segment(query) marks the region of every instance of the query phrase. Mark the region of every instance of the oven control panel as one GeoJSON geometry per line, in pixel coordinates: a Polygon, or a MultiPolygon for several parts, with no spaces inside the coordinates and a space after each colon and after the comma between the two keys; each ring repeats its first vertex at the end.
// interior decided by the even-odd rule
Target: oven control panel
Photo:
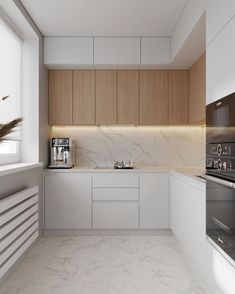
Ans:
{"type": "Polygon", "coordinates": [[[233,172],[235,169],[235,143],[220,143],[216,144],[215,143],[211,144],[207,144],[206,153],[206,165],[207,171],[214,172],[217,174],[221,174],[221,175],[233,172]]]}
{"type": "Polygon", "coordinates": [[[210,150],[208,150],[209,152],[212,156],[216,156],[235,157],[235,144],[233,143],[224,143],[222,144],[209,144],[209,146],[210,150]]]}

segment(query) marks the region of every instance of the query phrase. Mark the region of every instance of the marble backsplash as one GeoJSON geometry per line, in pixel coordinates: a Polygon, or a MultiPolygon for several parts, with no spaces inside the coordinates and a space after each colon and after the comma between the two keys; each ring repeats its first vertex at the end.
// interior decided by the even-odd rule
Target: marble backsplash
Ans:
{"type": "Polygon", "coordinates": [[[52,137],[71,137],[75,144],[75,164],[78,166],[85,166],[112,167],[114,160],[130,160],[134,162],[136,166],[164,166],[168,167],[172,166],[183,167],[203,167],[205,162],[205,128],[196,126],[194,127],[108,127],[59,127],[52,127],[52,137]]]}

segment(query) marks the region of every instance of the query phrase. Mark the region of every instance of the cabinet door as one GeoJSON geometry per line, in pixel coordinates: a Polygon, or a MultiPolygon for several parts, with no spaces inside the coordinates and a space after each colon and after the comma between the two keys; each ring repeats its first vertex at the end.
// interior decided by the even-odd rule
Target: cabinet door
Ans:
{"type": "Polygon", "coordinates": [[[58,37],[52,36],[54,37],[44,37],[44,64],[49,68],[57,67],[63,68],[63,66],[69,66],[73,67],[81,65],[93,65],[93,37],[58,37]]]}
{"type": "Polygon", "coordinates": [[[181,192],[179,188],[179,183],[177,179],[175,177],[171,176],[170,179],[170,195],[169,199],[170,205],[169,204],[170,212],[170,217],[169,215],[170,223],[170,227],[173,232],[178,239],[179,239],[179,235],[181,234],[182,226],[183,225],[181,219],[181,207],[182,205],[180,201],[180,196],[181,192]]]}
{"type": "Polygon", "coordinates": [[[143,70],[141,70],[140,73],[140,123],[142,125],[155,125],[159,124],[161,125],[168,124],[168,80],[168,71],[143,70]]]}
{"type": "Polygon", "coordinates": [[[188,76],[188,72],[186,69],[185,71],[181,70],[175,70],[173,71],[169,71],[169,123],[178,125],[183,124],[188,124],[188,115],[189,87],[188,85],[189,81],[188,76]]]}
{"type": "Polygon", "coordinates": [[[87,175],[83,175],[75,173],[56,173],[45,175],[45,229],[86,229],[91,228],[91,176],[87,175]]]}
{"type": "Polygon", "coordinates": [[[73,71],[73,124],[82,125],[95,125],[95,71],[91,70],[80,70],[78,71],[73,71]]]}
{"type": "Polygon", "coordinates": [[[140,63],[140,37],[94,37],[94,64],[97,65],[129,65],[127,64],[134,65],[132,64],[139,65],[140,63]]]}
{"type": "Polygon", "coordinates": [[[170,62],[170,46],[171,48],[170,41],[170,37],[141,37],[141,64],[144,65],[158,65],[169,64],[170,62]]]}
{"type": "Polygon", "coordinates": [[[113,70],[97,70],[96,73],[96,125],[112,125],[117,124],[117,72],[113,70]]]}
{"type": "Polygon", "coordinates": [[[125,202],[119,201],[115,202],[97,201],[93,203],[93,228],[96,229],[139,229],[138,223],[139,219],[139,205],[137,201],[129,201],[125,202]]]}
{"type": "Polygon", "coordinates": [[[192,258],[191,254],[193,246],[193,208],[192,191],[190,190],[191,186],[180,180],[178,178],[172,177],[171,180],[171,186],[170,207],[171,215],[170,217],[171,227],[175,235],[191,258],[192,258]]]}
{"type": "Polygon", "coordinates": [[[192,124],[198,123],[206,120],[206,115],[206,75],[205,54],[203,54],[190,69],[189,72],[189,123],[192,124]]]}
{"type": "Polygon", "coordinates": [[[194,263],[201,274],[205,279],[206,271],[206,195],[204,191],[200,191],[199,189],[193,188],[194,193],[192,193],[194,197],[194,203],[193,224],[193,241],[194,245],[193,250],[193,259],[194,263]]]}
{"type": "Polygon", "coordinates": [[[122,70],[118,72],[118,124],[130,124],[137,125],[138,123],[138,111],[139,107],[138,102],[138,93],[139,85],[138,87],[139,79],[139,75],[138,71],[134,70],[122,70]]]}
{"type": "Polygon", "coordinates": [[[175,235],[203,277],[205,278],[205,273],[206,235],[206,227],[205,223],[206,219],[205,208],[205,192],[204,192],[185,182],[171,175],[171,181],[170,185],[171,189],[170,196],[170,226],[175,235]]]}
{"type": "Polygon", "coordinates": [[[140,176],[140,228],[145,229],[165,229],[169,228],[168,213],[168,174],[145,174],[140,176]]]}
{"type": "Polygon", "coordinates": [[[72,124],[72,71],[62,70],[53,70],[49,72],[49,123],[53,125],[61,125],[72,124]]]}

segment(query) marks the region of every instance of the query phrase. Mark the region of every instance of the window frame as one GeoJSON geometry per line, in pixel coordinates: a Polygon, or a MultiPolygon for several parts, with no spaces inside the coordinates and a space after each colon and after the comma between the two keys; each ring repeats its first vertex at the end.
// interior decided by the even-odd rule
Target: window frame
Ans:
{"type": "MultiPolygon", "coordinates": [[[[20,76],[21,74],[20,83],[20,93],[19,91],[20,99],[20,115],[22,118],[23,108],[23,104],[22,89],[23,83],[22,79],[23,71],[23,44],[24,40],[23,39],[19,34],[13,25],[0,13],[0,21],[1,21],[0,25],[4,25],[7,31],[8,29],[9,33],[10,34],[11,34],[19,41],[20,47],[20,76]]],[[[0,152],[0,166],[8,165],[9,164],[20,163],[22,158],[22,129],[23,125],[20,126],[19,135],[19,139],[14,140],[14,139],[8,141],[12,141],[16,142],[16,151],[15,153],[11,153],[1,154],[0,152]]],[[[9,140],[1,140],[6,142],[9,140]]],[[[0,102],[3,103],[5,102],[0,102]]]]}

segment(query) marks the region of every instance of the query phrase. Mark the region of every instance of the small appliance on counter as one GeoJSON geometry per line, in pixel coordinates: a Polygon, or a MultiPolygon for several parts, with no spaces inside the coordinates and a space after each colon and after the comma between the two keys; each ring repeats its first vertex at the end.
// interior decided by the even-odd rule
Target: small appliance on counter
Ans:
{"type": "Polygon", "coordinates": [[[129,161],[118,161],[120,160],[114,162],[114,169],[133,169],[134,167],[132,162],[128,160],[129,161]]]}
{"type": "Polygon", "coordinates": [[[51,138],[50,141],[50,161],[49,168],[54,169],[67,169],[72,168],[74,167],[73,158],[74,158],[73,153],[73,143],[71,139],[69,138],[51,138]]]}

